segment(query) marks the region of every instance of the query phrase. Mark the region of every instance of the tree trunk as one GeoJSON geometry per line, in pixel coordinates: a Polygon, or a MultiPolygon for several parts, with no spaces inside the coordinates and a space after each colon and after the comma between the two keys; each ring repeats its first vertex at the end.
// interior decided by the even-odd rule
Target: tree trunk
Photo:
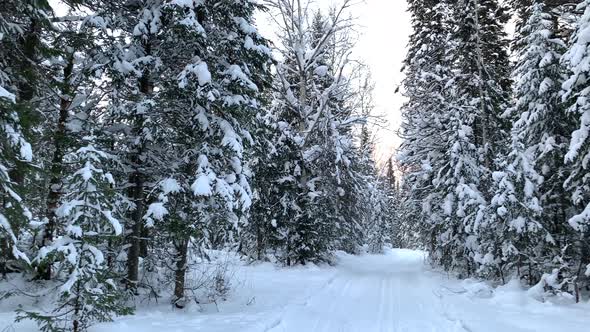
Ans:
{"type": "Polygon", "coordinates": [[[174,297],[174,304],[176,308],[181,309],[185,307],[186,303],[184,292],[185,288],[185,284],[187,265],[188,246],[189,242],[189,238],[185,238],[180,240],[176,246],[177,253],[176,262],[175,280],[174,297]]]}
{"type": "MultiPolygon", "coordinates": [[[[63,178],[63,158],[66,151],[65,147],[67,134],[66,131],[66,125],[68,118],[69,108],[71,104],[71,87],[69,83],[69,79],[73,70],[74,61],[73,54],[70,54],[67,64],[63,71],[64,81],[61,91],[59,114],[58,120],[53,138],[53,148],[54,150],[51,165],[49,187],[46,205],[46,223],[42,240],[42,247],[49,246],[53,240],[57,226],[57,218],[56,211],[62,196],[63,178]]],[[[46,280],[50,280],[52,267],[50,261],[49,263],[38,266],[38,274],[41,279],[46,280]]]]}
{"type": "Polygon", "coordinates": [[[257,221],[256,224],[256,244],[257,250],[256,248],[257,254],[257,259],[259,262],[262,258],[263,244],[262,236],[261,223],[257,221]]]}
{"type": "MultiPolygon", "coordinates": [[[[2,254],[0,257],[0,275],[2,279],[6,279],[7,273],[9,272],[8,269],[8,255],[2,254]]],[[[0,252],[5,253],[9,253],[10,251],[10,246],[8,240],[9,239],[5,237],[5,238],[0,239],[0,252]]]]}
{"type": "Polygon", "coordinates": [[[148,227],[143,226],[142,229],[141,233],[140,246],[140,254],[139,252],[140,257],[145,258],[148,256],[148,247],[150,234],[149,229],[148,227]]]}
{"type": "MultiPolygon", "coordinates": [[[[143,181],[143,173],[135,171],[131,176],[130,183],[134,184],[130,191],[130,199],[135,203],[135,207],[131,214],[132,224],[130,237],[129,239],[130,243],[127,260],[127,287],[130,289],[136,290],[139,277],[139,263],[141,240],[143,225],[143,214],[144,206],[143,202],[144,198],[143,181]]],[[[134,162],[140,159],[137,157],[132,158],[133,162],[134,162]]]]}
{"type": "MultiPolygon", "coordinates": [[[[130,177],[129,181],[132,185],[129,196],[130,200],[134,202],[135,207],[131,215],[132,223],[130,238],[130,246],[128,251],[127,264],[128,273],[127,274],[127,287],[131,289],[136,289],[139,276],[139,259],[142,249],[142,239],[144,224],[143,218],[145,206],[144,183],[145,175],[143,165],[144,160],[143,156],[145,152],[143,142],[139,142],[132,154],[130,160],[134,170],[130,177]]],[[[149,97],[153,91],[153,83],[150,79],[150,74],[149,70],[144,70],[143,74],[139,81],[139,89],[144,97],[149,97]]],[[[136,114],[135,125],[135,134],[141,137],[144,127],[144,118],[142,114],[136,114]]],[[[144,43],[144,47],[147,55],[151,55],[151,49],[149,41],[144,43]]]]}
{"type": "MultiPolygon", "coordinates": [[[[73,327],[72,331],[75,332],[79,332],[80,330],[80,309],[81,311],[80,295],[82,286],[82,282],[83,281],[79,280],[76,283],[76,291],[74,305],[73,327]]],[[[78,267],[80,267],[80,265],[81,261],[79,259],[78,261],[78,267]]]]}

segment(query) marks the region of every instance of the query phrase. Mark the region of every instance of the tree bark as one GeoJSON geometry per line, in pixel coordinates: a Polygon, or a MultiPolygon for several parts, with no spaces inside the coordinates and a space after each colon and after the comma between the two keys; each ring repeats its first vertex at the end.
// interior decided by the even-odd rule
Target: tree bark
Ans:
{"type": "MultiPolygon", "coordinates": [[[[130,246],[128,251],[127,264],[128,273],[127,276],[127,288],[136,290],[139,277],[139,262],[141,238],[143,226],[144,194],[143,174],[137,170],[131,175],[130,182],[133,186],[130,190],[129,198],[135,203],[135,207],[131,215],[132,223],[130,238],[130,246]]],[[[132,158],[132,163],[139,162],[140,157],[136,156],[132,158]]]]}
{"type": "Polygon", "coordinates": [[[140,257],[145,258],[148,256],[148,247],[150,235],[149,228],[144,226],[143,226],[141,231],[140,248],[140,254],[139,252],[140,257]]]}
{"type": "MultiPolygon", "coordinates": [[[[57,218],[56,211],[62,196],[63,182],[63,159],[65,152],[66,139],[67,135],[66,130],[66,126],[69,110],[71,103],[71,87],[69,83],[69,79],[73,71],[74,61],[73,54],[70,54],[67,64],[63,71],[64,81],[61,91],[59,114],[58,120],[53,138],[53,148],[54,150],[51,164],[49,188],[46,204],[46,217],[47,223],[45,227],[42,242],[43,247],[50,245],[54,237],[57,225],[57,218]]],[[[39,277],[44,280],[50,280],[52,267],[50,262],[46,264],[39,266],[38,271],[39,277]]]]}
{"type": "MultiPolygon", "coordinates": [[[[132,212],[131,217],[132,223],[130,238],[130,246],[128,251],[127,264],[128,273],[127,274],[127,287],[131,289],[136,289],[139,277],[139,258],[141,254],[142,239],[144,224],[143,218],[145,207],[145,195],[144,191],[145,173],[143,162],[144,148],[143,142],[139,142],[132,154],[130,160],[135,171],[130,175],[129,183],[133,184],[129,191],[129,199],[134,202],[135,208],[132,212]]],[[[139,81],[139,89],[144,97],[150,97],[153,91],[153,83],[150,78],[150,72],[146,69],[139,81]]],[[[144,128],[144,114],[136,114],[135,125],[135,132],[136,136],[141,136],[144,128]]],[[[147,55],[151,54],[150,41],[144,43],[145,50],[147,55]]]]}
{"type": "Polygon", "coordinates": [[[176,246],[177,253],[176,264],[175,278],[174,299],[174,304],[176,308],[180,309],[184,308],[186,304],[184,291],[185,287],[187,265],[187,261],[189,238],[184,238],[179,241],[176,246]]]}

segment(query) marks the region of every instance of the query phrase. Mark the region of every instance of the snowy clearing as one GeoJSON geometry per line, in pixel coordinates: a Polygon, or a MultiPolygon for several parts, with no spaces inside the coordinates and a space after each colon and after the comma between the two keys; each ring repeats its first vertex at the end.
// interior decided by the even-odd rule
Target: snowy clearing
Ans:
{"type": "MultiPolygon", "coordinates": [[[[149,332],[162,331],[173,332],[196,331],[218,332],[233,331],[270,332],[345,331],[405,331],[526,332],[586,331],[590,323],[590,303],[583,304],[539,302],[514,282],[494,290],[485,284],[474,280],[458,281],[430,269],[424,262],[423,252],[397,249],[382,255],[351,256],[342,254],[336,267],[319,267],[313,266],[281,269],[269,264],[239,267],[233,282],[235,289],[228,301],[199,308],[195,305],[182,312],[173,310],[170,305],[148,306],[139,309],[136,315],[116,319],[113,323],[100,324],[90,329],[91,332],[149,332]]],[[[0,331],[36,331],[35,325],[31,322],[12,324],[13,314],[3,306],[0,315],[0,331]]]]}

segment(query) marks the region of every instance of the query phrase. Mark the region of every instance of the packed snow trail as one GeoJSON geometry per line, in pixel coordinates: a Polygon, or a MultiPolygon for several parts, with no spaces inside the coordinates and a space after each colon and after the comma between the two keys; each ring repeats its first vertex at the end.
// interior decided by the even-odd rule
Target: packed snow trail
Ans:
{"type": "Polygon", "coordinates": [[[439,298],[435,296],[435,286],[424,273],[423,264],[423,254],[416,252],[406,252],[400,255],[390,255],[388,260],[378,256],[365,256],[363,260],[346,256],[341,259],[338,272],[329,283],[301,305],[288,306],[275,326],[267,331],[316,331],[321,332],[344,331],[373,331],[380,332],[425,331],[465,331],[459,323],[446,317],[439,298]]]}
{"type": "MultiPolygon", "coordinates": [[[[514,281],[495,289],[475,280],[459,281],[431,269],[424,262],[424,253],[407,250],[391,250],[385,255],[352,256],[341,254],[335,267],[322,267],[312,266],[289,268],[278,268],[269,263],[244,266],[237,263],[232,285],[234,292],[225,302],[199,306],[195,304],[183,311],[172,309],[165,299],[158,304],[141,304],[135,315],[116,318],[115,322],[99,324],[91,328],[91,332],[321,332],[580,332],[586,332],[590,323],[590,303],[573,304],[571,299],[551,299],[563,303],[539,302],[514,281]]],[[[12,324],[14,307],[0,306],[0,331],[38,331],[33,322],[12,324]]]]}

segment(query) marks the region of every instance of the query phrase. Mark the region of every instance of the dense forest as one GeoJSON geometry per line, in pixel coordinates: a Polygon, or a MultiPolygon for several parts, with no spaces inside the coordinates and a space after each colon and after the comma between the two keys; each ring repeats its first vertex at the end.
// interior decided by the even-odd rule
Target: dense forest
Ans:
{"type": "Polygon", "coordinates": [[[403,87],[408,100],[403,110],[404,121],[402,133],[404,140],[399,159],[405,174],[403,184],[405,229],[429,251],[432,262],[463,277],[476,276],[504,282],[515,274],[530,285],[539,285],[551,292],[572,294],[578,299],[590,285],[590,138],[590,104],[587,100],[589,65],[590,2],[517,0],[506,3],[495,0],[424,1],[409,1],[413,22],[413,32],[405,65],[407,76],[403,87]],[[506,31],[515,22],[515,33],[509,36],[506,31]]]}
{"type": "Polygon", "coordinates": [[[20,297],[33,297],[40,307],[17,307],[16,321],[35,320],[42,331],[84,331],[94,324],[132,313],[139,303],[162,298],[178,310],[205,297],[223,298],[229,286],[222,267],[211,276],[201,276],[198,268],[219,252],[233,252],[249,262],[269,262],[281,266],[334,263],[334,253],[378,253],[390,246],[426,250],[431,264],[461,278],[476,277],[502,285],[515,277],[550,294],[568,295],[579,301],[590,292],[590,56],[590,1],[534,0],[408,0],[413,29],[403,67],[406,78],[398,91],[405,97],[399,134],[403,141],[396,156],[381,165],[375,162],[375,123],[383,120],[374,114],[373,83],[368,68],[352,52],[359,37],[353,0],[345,0],[325,11],[298,0],[61,0],[3,0],[0,6],[0,285],[0,301],[20,297]],[[275,36],[266,38],[259,31],[255,18],[261,11],[270,15],[275,36]]]}

